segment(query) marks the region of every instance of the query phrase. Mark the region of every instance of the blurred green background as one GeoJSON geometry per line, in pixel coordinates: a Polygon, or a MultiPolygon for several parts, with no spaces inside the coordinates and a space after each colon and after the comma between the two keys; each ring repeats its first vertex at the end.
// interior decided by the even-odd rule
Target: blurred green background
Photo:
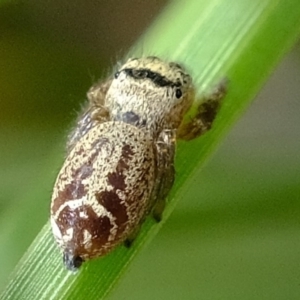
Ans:
{"type": "MultiPolygon", "coordinates": [[[[197,194],[187,194],[186,199],[179,204],[166,224],[154,240],[137,258],[109,299],[299,299],[300,291],[300,173],[300,117],[300,47],[298,44],[281,64],[248,111],[236,125],[208,164],[198,172],[197,183],[199,190],[197,194]]],[[[1,184],[0,203],[0,255],[1,259],[0,288],[3,288],[8,275],[48,218],[52,186],[64,156],[64,141],[89,87],[96,79],[106,74],[116,61],[124,55],[164,5],[167,1],[156,1],[148,2],[135,0],[91,1],[67,1],[50,0],[44,1],[10,2],[0,4],[0,155],[0,180],[1,184]]]]}

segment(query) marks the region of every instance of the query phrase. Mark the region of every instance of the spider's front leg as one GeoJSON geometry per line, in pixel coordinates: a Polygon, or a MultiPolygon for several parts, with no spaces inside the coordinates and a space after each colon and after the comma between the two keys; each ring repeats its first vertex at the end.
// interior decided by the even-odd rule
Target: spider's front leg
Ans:
{"type": "Polygon", "coordinates": [[[72,132],[68,135],[67,149],[67,153],[69,153],[82,136],[83,137],[95,124],[97,124],[105,122],[109,120],[109,115],[108,111],[105,106],[105,98],[112,81],[110,78],[109,80],[95,84],[89,90],[87,94],[88,101],[79,116],[77,120],[76,125],[72,132]]]}
{"type": "Polygon", "coordinates": [[[227,80],[222,80],[209,94],[205,95],[203,100],[198,107],[196,115],[187,122],[183,123],[179,128],[177,132],[177,138],[185,140],[189,140],[193,139],[202,135],[206,132],[211,129],[214,120],[221,105],[222,100],[225,96],[227,92],[227,80]]]}

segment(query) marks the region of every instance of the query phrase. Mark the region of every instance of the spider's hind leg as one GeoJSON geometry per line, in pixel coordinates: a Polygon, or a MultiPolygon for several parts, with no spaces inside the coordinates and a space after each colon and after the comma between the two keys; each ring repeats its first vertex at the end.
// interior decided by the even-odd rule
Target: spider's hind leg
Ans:
{"type": "Polygon", "coordinates": [[[176,141],[176,136],[174,130],[166,130],[162,131],[156,144],[157,160],[157,175],[154,189],[153,194],[153,201],[152,216],[157,222],[161,221],[163,212],[165,208],[167,197],[173,185],[175,177],[175,171],[174,164],[176,141]]]}

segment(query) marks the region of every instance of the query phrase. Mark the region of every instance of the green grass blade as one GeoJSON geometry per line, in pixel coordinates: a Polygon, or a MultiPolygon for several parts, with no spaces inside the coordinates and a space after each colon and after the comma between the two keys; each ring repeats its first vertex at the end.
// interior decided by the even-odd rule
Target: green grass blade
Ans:
{"type": "MultiPolygon", "coordinates": [[[[181,62],[190,70],[200,93],[222,78],[227,77],[230,81],[229,92],[213,130],[201,139],[188,143],[179,143],[176,162],[177,172],[176,183],[171,193],[168,206],[164,215],[164,221],[169,216],[178,201],[184,197],[186,190],[193,179],[193,172],[202,166],[205,160],[233,123],[250,102],[281,58],[292,46],[300,32],[300,4],[298,0],[267,0],[235,1],[225,0],[203,1],[196,0],[187,2],[182,0],[173,2],[160,17],[131,52],[132,55],[147,54],[156,55],[181,62]]],[[[77,274],[71,274],[63,269],[61,256],[51,236],[49,223],[45,225],[14,271],[1,299],[101,299],[110,291],[134,256],[157,232],[164,222],[157,224],[149,218],[145,223],[133,247],[129,250],[121,247],[105,257],[85,264],[77,274]]]]}

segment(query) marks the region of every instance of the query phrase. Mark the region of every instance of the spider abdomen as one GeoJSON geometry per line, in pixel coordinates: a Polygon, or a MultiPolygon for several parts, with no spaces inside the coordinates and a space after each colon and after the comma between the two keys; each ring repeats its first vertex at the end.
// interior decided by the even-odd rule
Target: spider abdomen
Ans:
{"type": "Polygon", "coordinates": [[[70,269],[76,269],[73,261],[83,261],[106,254],[117,245],[126,240],[143,219],[149,210],[151,194],[154,182],[155,160],[153,149],[153,145],[144,131],[129,124],[110,121],[95,126],[79,140],[69,154],[57,178],[54,189],[51,208],[51,220],[53,233],[58,243],[63,250],[66,266],[70,269]]]}

